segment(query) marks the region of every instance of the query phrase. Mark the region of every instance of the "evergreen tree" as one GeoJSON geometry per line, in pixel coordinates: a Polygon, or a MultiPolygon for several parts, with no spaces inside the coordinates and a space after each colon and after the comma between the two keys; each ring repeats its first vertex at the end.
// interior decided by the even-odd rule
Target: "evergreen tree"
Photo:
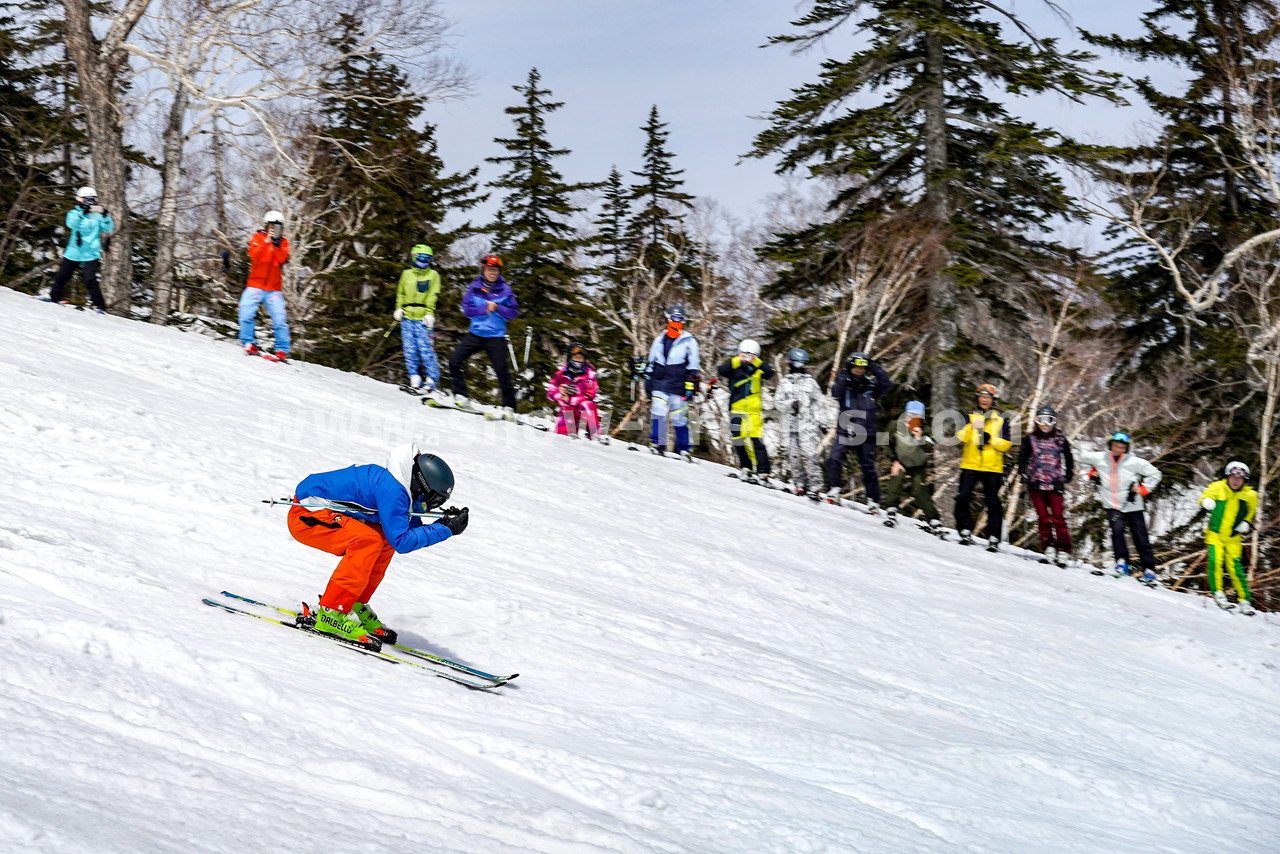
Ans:
{"type": "MultiPolygon", "coordinates": [[[[308,207],[323,237],[310,266],[333,270],[323,277],[320,315],[308,331],[308,356],[344,370],[365,368],[371,349],[379,344],[394,306],[395,285],[407,262],[408,249],[418,242],[431,245],[439,258],[469,227],[446,231],[442,225],[450,212],[470,209],[483,198],[476,194],[478,169],[449,174],[439,156],[434,125],[418,126],[424,108],[405,74],[382,54],[353,51],[360,36],[360,24],[353,16],[343,16],[332,44],[345,58],[337,64],[320,110],[322,121],[315,131],[319,144],[312,171],[318,188],[308,207]]],[[[383,353],[383,367],[373,372],[393,376],[399,370],[394,352],[383,353]]],[[[453,293],[460,287],[461,271],[440,270],[453,293]]]]}
{"type": "Polygon", "coordinates": [[[681,191],[683,170],[673,168],[674,155],[666,148],[669,135],[666,124],[661,121],[655,104],[643,128],[646,138],[643,154],[643,170],[630,173],[640,180],[630,188],[630,199],[639,205],[630,223],[630,232],[640,241],[651,245],[660,243],[671,233],[679,231],[683,224],[683,212],[691,207],[694,197],[681,191]]]}
{"type": "Polygon", "coordinates": [[[72,201],[68,186],[85,178],[73,163],[72,155],[82,153],[81,134],[73,125],[73,117],[64,106],[63,91],[67,86],[61,66],[41,59],[43,54],[57,42],[60,34],[54,27],[56,20],[37,17],[48,12],[49,3],[35,3],[24,7],[27,13],[21,22],[10,14],[0,15],[0,122],[0,282],[16,282],[31,293],[45,282],[40,276],[36,260],[59,254],[62,238],[58,228],[72,201]]]}
{"type": "Polygon", "coordinates": [[[604,183],[600,214],[595,218],[596,236],[587,253],[596,261],[598,272],[606,278],[620,270],[634,243],[627,236],[628,224],[631,220],[631,204],[628,190],[624,184],[621,174],[615,165],[604,183]]]}
{"type": "Polygon", "coordinates": [[[601,186],[597,183],[567,183],[554,163],[571,151],[553,146],[549,140],[546,119],[564,103],[549,100],[552,91],[542,88],[540,74],[534,67],[523,85],[512,86],[521,96],[521,103],[503,110],[514,119],[514,135],[494,140],[509,153],[485,159],[508,170],[487,185],[505,192],[498,215],[488,230],[493,236],[493,249],[504,258],[504,275],[515,291],[521,307],[521,317],[508,328],[513,342],[520,344],[531,328],[536,345],[530,348],[530,364],[526,366],[523,392],[528,396],[531,376],[545,377],[556,365],[568,339],[585,339],[598,318],[583,290],[583,271],[577,265],[577,253],[591,242],[579,234],[570,219],[584,209],[575,204],[574,194],[601,186]]]}
{"type": "Polygon", "coordinates": [[[817,0],[794,24],[800,32],[771,39],[772,43],[806,48],[841,27],[853,27],[868,45],[850,57],[825,60],[818,82],[806,84],[772,110],[772,126],[758,135],[750,156],[780,155],[779,173],[804,167],[840,187],[829,206],[830,219],[777,237],[763,249],[763,256],[786,265],[766,296],[819,296],[832,277],[839,276],[866,225],[906,211],[937,229],[945,239],[944,271],[929,278],[925,329],[932,342],[931,386],[935,409],[956,406],[958,383],[991,369],[995,354],[984,345],[972,306],[981,302],[1012,335],[1022,317],[1011,294],[1031,288],[1044,271],[1062,264],[1070,253],[1045,235],[1060,220],[1082,216],[1055,169],[1085,153],[1082,147],[1054,131],[1017,118],[989,92],[1019,95],[1054,93],[1076,100],[1089,95],[1113,96],[1113,78],[1084,71],[1089,54],[1059,51],[1052,39],[1008,40],[1003,29],[1028,31],[1009,10],[981,0],[817,0]]]}

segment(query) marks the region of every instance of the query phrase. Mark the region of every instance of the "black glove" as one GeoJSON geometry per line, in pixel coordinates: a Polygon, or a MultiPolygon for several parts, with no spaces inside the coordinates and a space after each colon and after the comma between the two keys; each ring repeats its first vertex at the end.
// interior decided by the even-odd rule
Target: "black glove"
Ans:
{"type": "Polygon", "coordinates": [[[437,522],[450,530],[452,535],[456,536],[462,533],[467,528],[469,520],[469,508],[464,507],[459,510],[452,508],[444,511],[444,515],[437,522]]]}
{"type": "Polygon", "coordinates": [[[282,241],[282,235],[278,235],[275,237],[271,238],[271,242],[272,242],[274,246],[279,247],[282,241]]]}
{"type": "Polygon", "coordinates": [[[1025,473],[1020,475],[1020,480],[1023,485],[1029,485],[1029,476],[1025,473]]]}
{"type": "Polygon", "coordinates": [[[792,401],[791,406],[792,412],[798,414],[800,410],[800,402],[798,399],[792,401]]]}
{"type": "Polygon", "coordinates": [[[1088,475],[1088,480],[1096,486],[1101,486],[1102,482],[1101,476],[1097,473],[1096,469],[1092,469],[1088,475]]]}
{"type": "Polygon", "coordinates": [[[979,447],[984,447],[987,443],[988,434],[984,431],[978,431],[975,444],[979,447]]]}

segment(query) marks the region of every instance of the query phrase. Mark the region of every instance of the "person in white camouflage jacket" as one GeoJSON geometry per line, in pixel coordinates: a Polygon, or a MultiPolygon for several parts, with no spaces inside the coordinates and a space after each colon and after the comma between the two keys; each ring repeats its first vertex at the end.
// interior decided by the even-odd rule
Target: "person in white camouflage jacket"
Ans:
{"type": "Polygon", "coordinates": [[[824,424],[826,397],[816,380],[807,373],[808,353],[799,347],[788,351],[789,372],[780,378],[774,394],[774,408],[781,416],[783,428],[784,458],[789,478],[797,494],[807,494],[812,500],[819,500],[823,477],[817,451],[825,428],[824,424]]]}

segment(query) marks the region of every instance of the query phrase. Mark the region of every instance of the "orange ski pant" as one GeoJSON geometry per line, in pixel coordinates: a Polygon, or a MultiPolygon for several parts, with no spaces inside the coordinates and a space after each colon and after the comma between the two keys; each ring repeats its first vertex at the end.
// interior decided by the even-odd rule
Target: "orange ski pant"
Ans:
{"type": "Polygon", "coordinates": [[[378,525],[363,522],[357,519],[325,509],[313,510],[295,506],[289,511],[288,524],[291,535],[299,542],[342,558],[335,569],[319,602],[322,606],[349,613],[355,602],[367,603],[378,587],[395,552],[378,525]]]}

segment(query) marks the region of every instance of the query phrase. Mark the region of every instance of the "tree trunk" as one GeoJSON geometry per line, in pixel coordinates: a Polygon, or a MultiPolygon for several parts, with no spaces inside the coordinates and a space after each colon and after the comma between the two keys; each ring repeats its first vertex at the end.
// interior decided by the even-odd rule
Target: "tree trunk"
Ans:
{"type": "Polygon", "coordinates": [[[115,228],[104,250],[101,281],[103,294],[109,310],[119,313],[128,311],[132,287],[132,237],[126,194],[127,173],[123,135],[123,111],[120,103],[121,73],[127,65],[128,55],[121,44],[146,8],[148,0],[130,0],[114,18],[106,37],[100,42],[91,31],[91,5],[89,0],[62,0],[66,16],[65,25],[66,45],[75,63],[93,165],[93,183],[100,201],[111,213],[115,228]]]}
{"type": "Polygon", "coordinates": [[[172,302],[177,232],[176,225],[178,198],[180,188],[185,138],[185,118],[190,95],[179,81],[175,87],[174,96],[163,138],[162,190],[160,207],[157,222],[157,249],[152,284],[154,297],[151,322],[162,325],[168,322],[172,302]]]}
{"type": "MultiPolygon", "coordinates": [[[[925,215],[934,227],[946,232],[950,221],[950,203],[945,174],[948,164],[945,90],[945,54],[941,38],[934,33],[925,37],[928,87],[924,99],[924,148],[925,215]]],[[[944,262],[943,269],[929,278],[928,292],[935,345],[935,354],[930,371],[934,413],[958,409],[955,350],[959,340],[956,317],[956,286],[954,277],[946,271],[944,262]]],[[[943,244],[944,261],[947,250],[943,244]]]]}

